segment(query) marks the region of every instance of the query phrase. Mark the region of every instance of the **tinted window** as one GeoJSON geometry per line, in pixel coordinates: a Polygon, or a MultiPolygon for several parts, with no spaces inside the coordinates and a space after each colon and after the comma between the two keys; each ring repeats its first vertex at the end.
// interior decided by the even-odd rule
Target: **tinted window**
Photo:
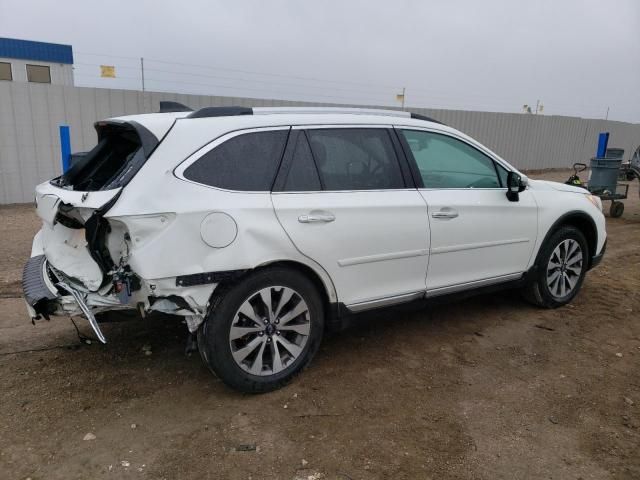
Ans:
{"type": "Polygon", "coordinates": [[[395,189],[404,188],[404,183],[400,168],[388,132],[384,129],[344,128],[340,129],[312,129],[307,131],[312,152],[325,190],[352,190],[395,189]]]}
{"type": "Polygon", "coordinates": [[[249,133],[236,136],[219,145],[198,159],[184,171],[184,177],[196,182],[224,189],[246,191],[269,191],[271,187],[280,162],[289,130],[275,130],[271,131],[249,133]]]}
{"type": "Polygon", "coordinates": [[[321,190],[320,180],[318,174],[311,152],[309,145],[304,132],[300,132],[295,143],[292,161],[284,186],[284,191],[317,191],[321,190]]]}
{"type": "Polygon", "coordinates": [[[496,188],[500,186],[493,160],[481,152],[460,140],[444,135],[422,131],[408,130],[401,130],[417,163],[425,188],[496,188]]]}

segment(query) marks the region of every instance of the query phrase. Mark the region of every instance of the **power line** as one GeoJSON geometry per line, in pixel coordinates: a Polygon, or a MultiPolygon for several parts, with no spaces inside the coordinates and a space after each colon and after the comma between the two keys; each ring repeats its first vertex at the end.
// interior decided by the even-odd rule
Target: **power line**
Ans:
{"type": "MultiPolygon", "coordinates": [[[[348,81],[344,80],[336,80],[324,78],[309,77],[284,74],[237,69],[208,65],[179,62],[144,57],[146,61],[181,66],[203,68],[213,70],[220,70],[255,75],[268,76],[291,79],[329,83],[337,83],[354,85],[364,87],[372,87],[388,89],[402,89],[398,86],[388,85],[374,85],[370,83],[348,81]]],[[[87,55],[121,58],[134,59],[139,61],[139,57],[102,54],[83,52],[77,52],[75,53],[87,55]]]]}

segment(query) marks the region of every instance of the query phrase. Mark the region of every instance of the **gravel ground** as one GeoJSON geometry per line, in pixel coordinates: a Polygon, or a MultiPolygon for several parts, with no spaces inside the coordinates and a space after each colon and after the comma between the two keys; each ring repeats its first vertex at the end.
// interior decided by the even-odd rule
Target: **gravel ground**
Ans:
{"type": "MultiPolygon", "coordinates": [[[[207,371],[197,356],[184,356],[185,327],[169,316],[105,324],[109,345],[81,344],[69,319],[57,318],[32,326],[18,297],[21,270],[38,223],[31,206],[0,207],[3,240],[0,255],[0,479],[146,478],[151,479],[455,479],[640,479],[640,206],[637,181],[632,187],[623,218],[608,219],[609,247],[603,263],[588,275],[583,289],[572,305],[556,310],[540,310],[523,303],[513,291],[486,295],[423,309],[396,309],[362,316],[350,330],[326,338],[312,366],[286,388],[266,395],[248,396],[231,391],[207,371]]],[[[567,171],[537,176],[564,180],[567,171]]],[[[90,334],[81,319],[81,331],[90,334]]]]}

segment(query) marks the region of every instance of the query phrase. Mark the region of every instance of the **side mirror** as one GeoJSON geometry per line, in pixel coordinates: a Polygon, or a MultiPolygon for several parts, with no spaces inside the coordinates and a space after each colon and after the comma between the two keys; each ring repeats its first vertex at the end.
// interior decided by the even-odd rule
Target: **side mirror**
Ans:
{"type": "Polygon", "coordinates": [[[506,195],[509,201],[516,202],[514,201],[519,201],[519,193],[525,190],[527,185],[526,181],[526,177],[524,178],[519,174],[510,170],[507,177],[507,191],[506,195]]]}

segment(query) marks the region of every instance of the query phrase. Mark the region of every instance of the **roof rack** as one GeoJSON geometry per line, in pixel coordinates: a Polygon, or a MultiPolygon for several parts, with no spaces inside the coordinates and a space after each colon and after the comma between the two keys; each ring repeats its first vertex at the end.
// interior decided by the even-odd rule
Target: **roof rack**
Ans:
{"type": "Polygon", "coordinates": [[[345,114],[368,115],[378,115],[385,116],[409,118],[443,124],[432,118],[422,115],[410,112],[399,110],[344,107],[256,107],[252,109],[254,115],[263,114],[345,114]]]}
{"type": "Polygon", "coordinates": [[[411,118],[414,119],[420,120],[427,121],[439,124],[444,125],[444,123],[430,117],[419,114],[413,113],[411,113],[411,118]]]}
{"type": "Polygon", "coordinates": [[[159,113],[178,112],[187,112],[194,110],[180,103],[172,101],[159,101],[160,108],[159,113]]]}
{"type": "Polygon", "coordinates": [[[255,115],[264,114],[345,114],[368,115],[379,115],[410,118],[410,113],[405,111],[380,109],[341,107],[303,107],[256,107],[252,109],[255,115]]]}
{"type": "Polygon", "coordinates": [[[194,118],[217,117],[227,116],[248,115],[253,115],[253,108],[234,106],[229,107],[206,107],[198,110],[190,114],[185,118],[194,118]]]}
{"type": "Polygon", "coordinates": [[[200,118],[245,115],[297,114],[339,114],[372,115],[409,118],[443,124],[432,118],[418,114],[400,110],[393,110],[362,108],[340,107],[256,107],[252,108],[248,107],[231,106],[229,107],[208,107],[196,110],[185,118],[200,118]]]}

